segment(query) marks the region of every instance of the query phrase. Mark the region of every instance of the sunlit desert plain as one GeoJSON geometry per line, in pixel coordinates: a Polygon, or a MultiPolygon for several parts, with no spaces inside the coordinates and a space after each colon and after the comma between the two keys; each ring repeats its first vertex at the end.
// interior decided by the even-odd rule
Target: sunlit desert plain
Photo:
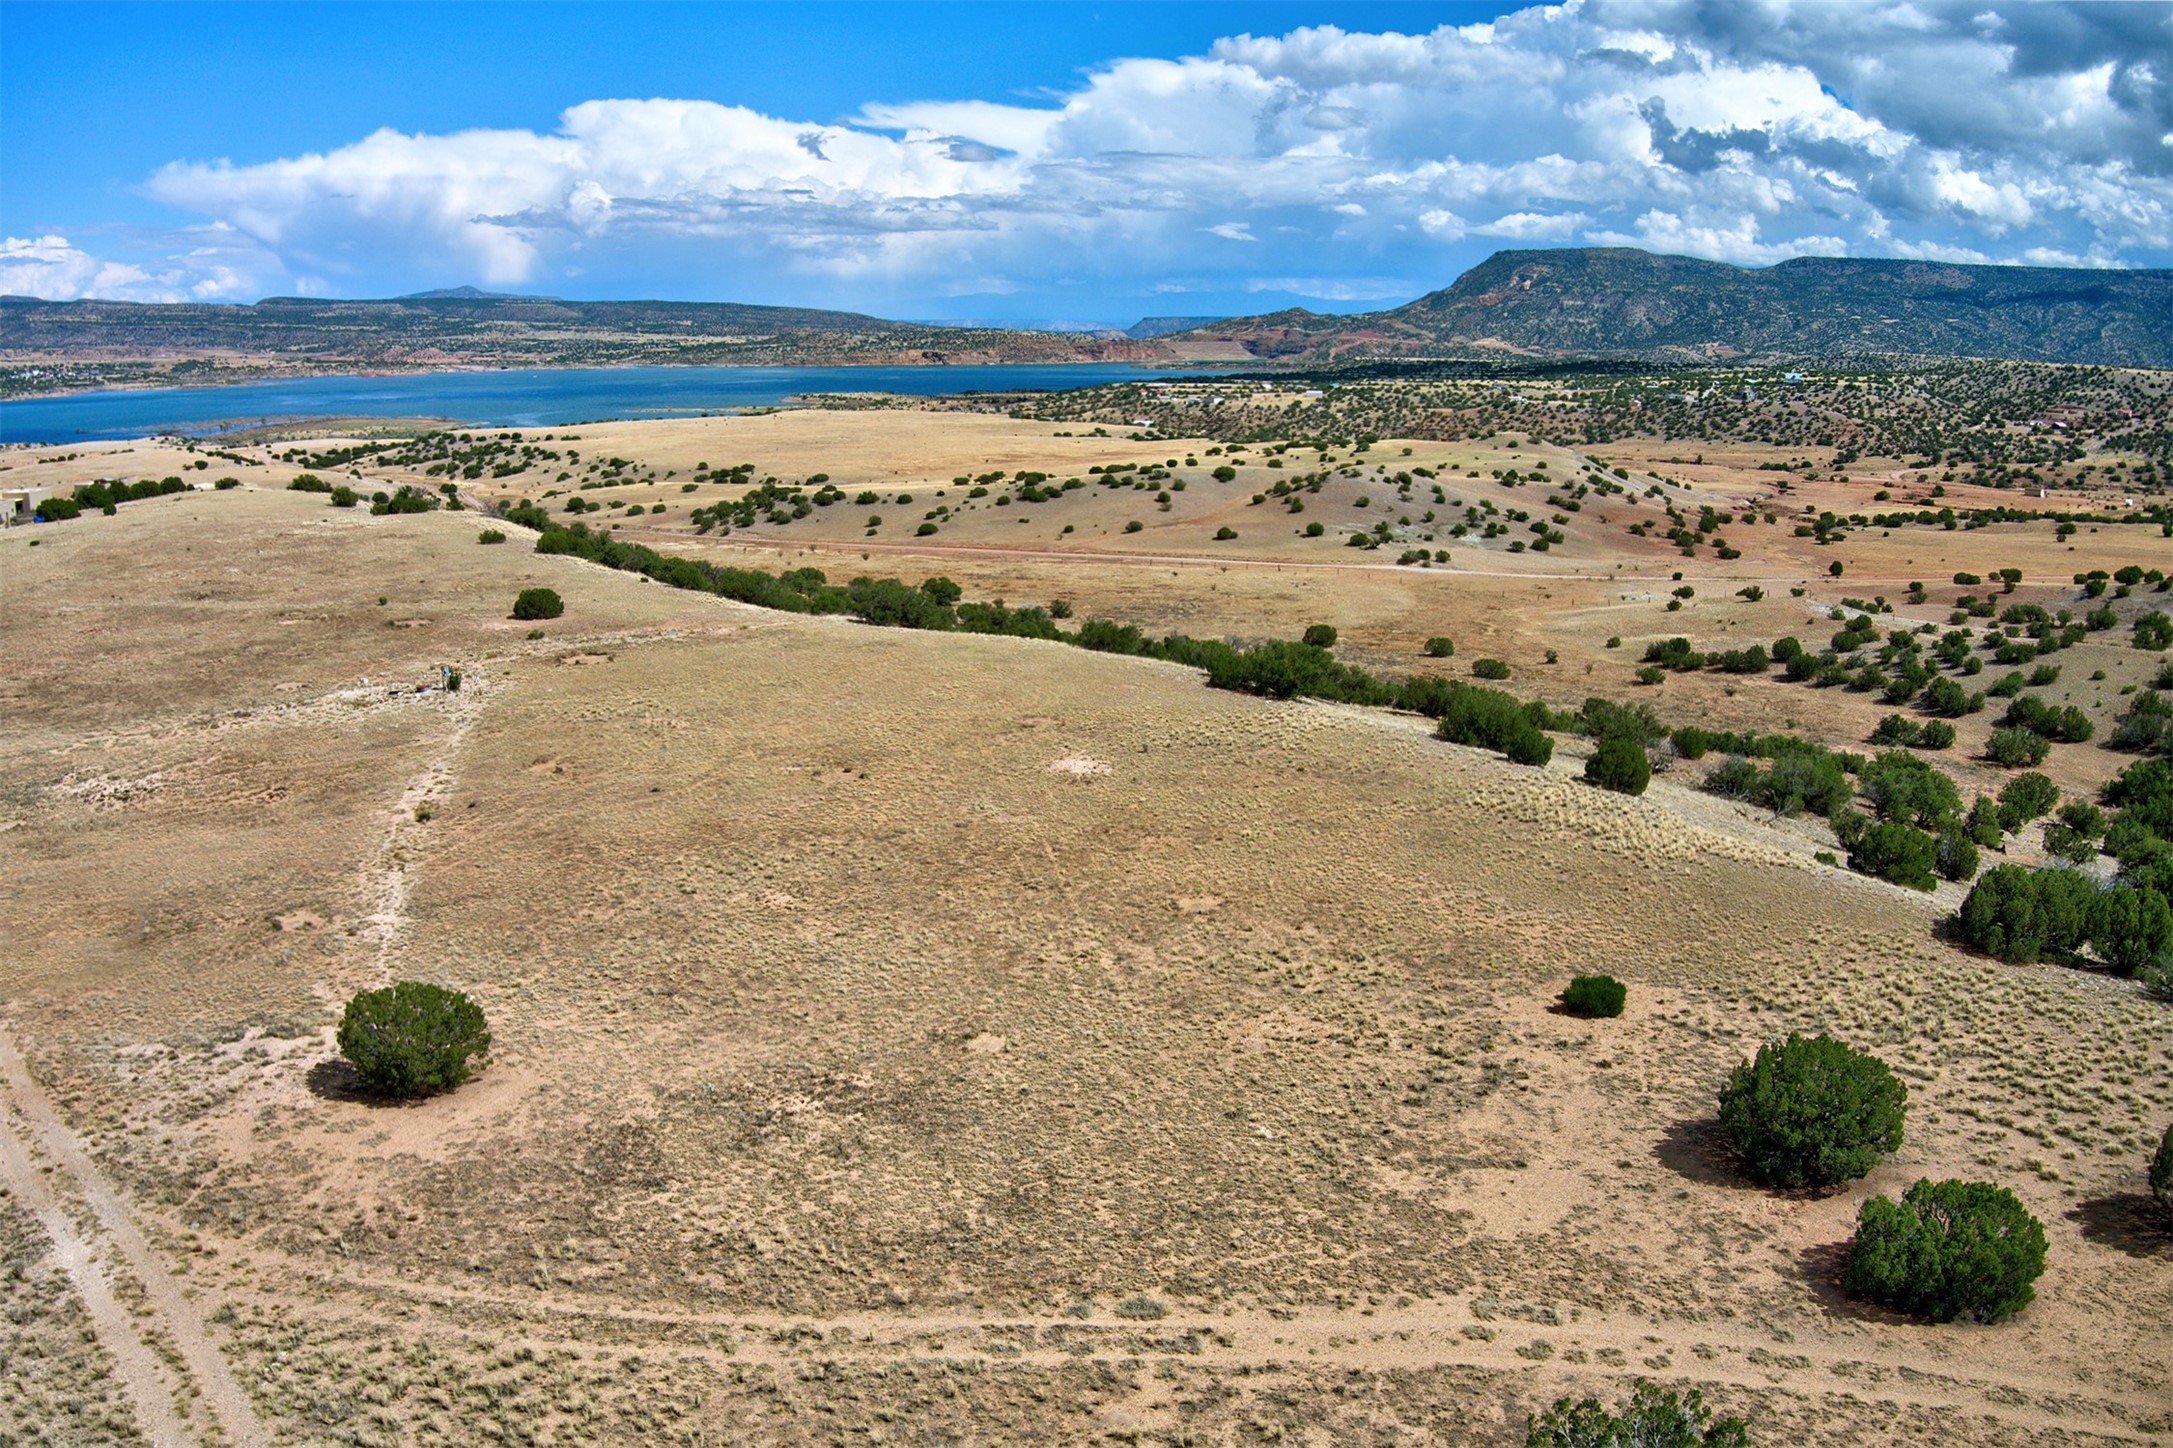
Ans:
{"type": "MultiPolygon", "coordinates": [[[[1975,600],[2113,612],[2028,692],[2095,725],[2036,766],[2070,799],[2089,799],[2133,758],[2103,745],[2169,656],[2135,643],[2154,583],[2087,595],[2073,575],[2173,567],[2159,527],[2117,518],[2164,495],[2110,472],[2149,455],[2108,440],[2038,495],[1904,452],[1627,430],[1605,441],[1478,408],[1458,427],[1183,428],[1184,403],[1137,392],[1074,404],[813,407],[684,421],[6,449],[0,487],[180,476],[189,489],[0,533],[0,919],[1,1441],[71,1443],[1522,1443],[1529,1414],[1566,1395],[1621,1400],[1637,1378],[1700,1391],[1766,1443],[2129,1444],[2173,1437],[2173,1244],[2142,1175],[2173,1114],[2173,1005],[2106,971],[1992,959],[1943,938],[1968,881],[1918,891],[1852,871],[1826,822],[1723,796],[1663,737],[1642,797],[1593,788],[1575,728],[1540,768],[1441,739],[1413,712],[1213,688],[1182,662],[758,607],[536,547],[516,508],[719,567],[953,581],[966,599],[1245,645],[1333,625],[1335,657],[1379,676],[1458,679],[1497,659],[1519,699],[1649,707],[1663,726],[1789,734],[1855,752],[1902,702],[1762,670],[1638,670],[1672,637],[1716,653],[1791,636],[1816,651],[1853,615],[1936,641],[1975,600]],[[2037,1299],[2007,1323],[1929,1325],[1847,1297],[1839,1268],[1861,1202],[1924,1177],[1993,1180],[2020,1196],[2049,1238],[2037,1299]],[[1715,1120],[1718,1089],[1761,1043],[1824,1031],[1881,1057],[1909,1090],[1906,1142],[1861,1181],[1822,1193],[1757,1186],[1715,1120]],[[347,997],[398,978],[457,986],[489,1013],[488,1065],[460,1090],[397,1106],[361,1092],[331,1039],[347,997]],[[2104,522],[1851,523],[1848,515],[2001,507],[2088,510],[2104,522]],[[1570,976],[1604,971],[1630,987],[1621,1018],[1580,1020],[1555,1006],[1570,976]],[[563,617],[510,619],[526,587],[560,593],[563,617]],[[454,508],[371,514],[403,486],[454,508]]],[[[1930,757],[1970,802],[2017,773],[1985,756],[1998,698],[1930,757]]],[[[1258,400],[1261,415],[1388,404],[1294,389],[1258,400]]],[[[2034,822],[1985,863],[2050,858],[2034,822]]]]}

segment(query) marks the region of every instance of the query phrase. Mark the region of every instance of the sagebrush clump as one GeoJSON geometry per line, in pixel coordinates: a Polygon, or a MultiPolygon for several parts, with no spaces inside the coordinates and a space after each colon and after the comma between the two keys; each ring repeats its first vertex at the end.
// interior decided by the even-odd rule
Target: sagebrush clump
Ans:
{"type": "Polygon", "coordinates": [[[1830,1037],[1792,1035],[1785,1041],[1762,1046],[1754,1060],[1738,1065],[1719,1098],[1720,1118],[1753,1176],[1769,1185],[1792,1188],[1828,1186],[1862,1177],[1885,1154],[1901,1146],[1908,1091],[1882,1061],[1830,1037]]]}
{"type": "Polygon", "coordinates": [[[401,981],[383,989],[360,992],[345,1007],[336,1037],[338,1048],[368,1089],[396,1097],[415,1097],[452,1089],[469,1078],[472,1058],[487,1053],[491,1039],[482,1010],[464,993],[425,982],[401,981]]]}

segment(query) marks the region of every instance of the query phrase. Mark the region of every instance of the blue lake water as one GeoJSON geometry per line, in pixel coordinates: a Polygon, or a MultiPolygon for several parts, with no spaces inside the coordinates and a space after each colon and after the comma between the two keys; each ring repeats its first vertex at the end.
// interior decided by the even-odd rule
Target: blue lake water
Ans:
{"type": "Polygon", "coordinates": [[[1092,364],[797,367],[646,367],[506,370],[406,374],[386,377],[327,376],[203,387],[103,391],[55,397],[0,401],[0,441],[50,444],[175,432],[205,435],[247,426],[324,417],[433,417],[468,427],[538,427],[617,419],[688,416],[782,403],[798,393],[875,391],[928,395],[1024,389],[1058,389],[1189,374],[1124,364],[1092,364]]]}

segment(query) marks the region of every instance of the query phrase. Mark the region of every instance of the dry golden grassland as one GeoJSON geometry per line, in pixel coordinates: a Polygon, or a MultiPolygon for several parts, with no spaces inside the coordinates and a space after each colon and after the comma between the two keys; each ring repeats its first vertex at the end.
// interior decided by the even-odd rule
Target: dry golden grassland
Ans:
{"type": "MultiPolygon", "coordinates": [[[[862,572],[956,579],[970,596],[1022,603],[1064,598],[1077,612],[1206,637],[1292,637],[1313,621],[1337,625],[1344,657],[1381,672],[1468,674],[1469,659],[1494,656],[1512,664],[1517,692],[1573,708],[1590,695],[1647,701],[1672,721],[1805,734],[1855,748],[1892,708],[1872,694],[1710,674],[1672,675],[1657,689],[1638,688],[1631,675],[1646,644],[1682,634],[1703,650],[1796,636],[1815,649],[1838,627],[1828,615],[1844,599],[1886,598],[1882,627],[1946,624],[1957,598],[1993,590],[1953,585],[1954,573],[2021,568],[2024,584],[1999,602],[2076,606],[2075,571],[2173,565],[2173,550],[2154,528],[2087,525],[2064,541],[2049,520],[1950,532],[1928,527],[1854,530],[1836,547],[1792,535],[1804,508],[1847,513],[1946,505],[1962,510],[2028,502],[2015,493],[1957,482],[1935,499],[1900,459],[1863,459],[1845,483],[1783,479],[1757,465],[1795,453],[1740,443],[1685,457],[1683,443],[1633,442],[1607,449],[1635,496],[1589,497],[1574,516],[1553,513],[1547,499],[1578,476],[1586,455],[1516,437],[1453,444],[1391,438],[1362,453],[1293,449],[1272,468],[1266,447],[1219,457],[1211,440],[1090,437],[1054,424],[969,413],[784,411],[763,416],[604,424],[554,432],[551,446],[632,460],[630,484],[582,490],[580,468],[548,468],[465,486],[482,499],[539,498],[554,515],[574,496],[618,510],[586,519],[624,538],[715,562],[762,568],[817,566],[839,580],[862,572]],[[878,493],[874,506],[842,502],[786,524],[698,532],[691,511],[746,494],[749,485],[691,481],[699,462],[720,470],[741,462],[793,484],[822,473],[846,494],[878,493]],[[1564,518],[1566,542],[1543,554],[1446,534],[1462,509],[1432,502],[1434,483],[1455,501],[1564,518]],[[1664,504],[1768,512],[1779,521],[1725,528],[1742,559],[1683,558],[1665,538],[1664,504]],[[1432,541],[1451,556],[1423,567],[1396,565],[1397,543],[1369,552],[1344,546],[1349,534],[1387,518],[1419,520],[1429,508],[1440,516],[1432,541]],[[1000,471],[1088,477],[1090,486],[1043,503],[996,506],[1002,484],[978,500],[952,480],[1000,471]],[[1155,489],[1092,484],[1091,466],[1174,461],[1183,484],[1160,510],[1155,489]],[[1319,466],[1335,476],[1293,516],[1264,491],[1319,466]],[[1490,474],[1542,464],[1556,481],[1504,486],[1490,474]],[[1391,475],[1417,466],[1436,473],[1399,501],[1391,475]],[[1424,641],[1441,634],[1457,641],[1455,660],[1425,660],[1424,641]],[[952,506],[937,535],[913,536],[925,512],[952,506]],[[1914,581],[1928,586],[1925,605],[1905,601],[1914,581]],[[1232,461],[1238,476],[1221,483],[1212,469],[1232,461]],[[1638,521],[1657,524],[1651,537],[1626,533],[1638,521]],[[1695,592],[1670,612],[1675,589],[1695,592]]],[[[2058,655],[2063,677],[2041,697],[2089,713],[2101,739],[2161,659],[2129,647],[2128,620],[2166,600],[2147,592],[2119,605],[2120,625],[2058,655]]],[[[2000,712],[1995,708],[1957,722],[1958,743],[1941,761],[1968,788],[1996,789],[2004,775],[1974,762],[2000,712]]],[[[2119,762],[2099,749],[2059,749],[2044,768],[2066,791],[2095,787],[2119,762]]],[[[388,470],[377,481],[435,484],[421,473],[388,470]]]]}
{"type": "MultiPolygon", "coordinates": [[[[1959,887],[1926,897],[1812,863],[1817,834],[1661,779],[1639,800],[1585,787],[1571,746],[1543,771],[1435,741],[1411,718],[1207,691],[1192,670],[1027,641],[891,630],[761,611],[509,544],[478,547],[475,512],[373,517],[280,489],[296,468],[213,468],[245,482],[0,536],[7,669],[0,685],[0,1051],[20,1052],[0,1121],[124,1310],[89,1318],[16,1175],[0,1203],[0,1440],[132,1444],[163,1410],[195,1441],[322,1443],[1521,1443],[1527,1413],[1566,1392],[1620,1398],[1639,1375],[1701,1388],[1766,1444],[2118,1444],[2173,1437],[2173,1244],[2150,1215],[2142,1165],[2173,1111],[2173,1009],[2110,977],[1974,958],[1933,937],[1959,887]],[[1929,1174],[2001,1181],[2042,1218],[2052,1246],[2036,1302],[2005,1326],[1922,1326],[1847,1301],[1837,1268],[1859,1202],[1929,1174]],[[1912,1093],[1907,1145],[1865,1180],[1830,1195],[1766,1192],[1741,1180],[1716,1131],[1713,1096],[1735,1061],[1793,1029],[1830,1031],[1885,1058],[1912,1093]],[[329,1039],[342,1001],[390,978],[436,979],[474,994],[495,1033],[489,1068],[454,1094],[394,1108],[358,1096],[329,1039]],[[1569,974],[1627,980],[1628,1014],[1588,1023],[1549,1010],[1569,974]],[[505,615],[526,585],[563,593],[567,615],[534,629],[505,615]]],[[[695,460],[891,488],[958,473],[1175,453],[1000,419],[795,414],[578,430],[678,478],[611,493],[668,503],[620,534],[721,561],[957,578],[972,597],[1049,598],[1152,628],[1267,638],[1334,621],[1352,658],[1391,672],[1508,658],[1520,693],[1650,698],[1672,720],[1799,728],[1850,745],[1883,710],[1860,696],[1697,674],[1638,691],[1627,677],[1645,638],[1820,638],[1831,599],[1925,577],[1941,619],[1955,568],[2116,566],[2033,525],[1850,543],[1843,581],[1782,527],[1736,565],[1691,564],[1697,598],[1666,614],[1673,554],[1580,514],[1563,549],[1421,569],[1272,534],[1299,522],[1206,478],[1126,543],[1131,494],[1073,493],[1023,526],[983,517],[924,541],[819,521],[697,537],[679,489],[695,460]],[[1245,553],[1213,555],[1215,519],[1236,517],[1245,553]],[[1459,639],[1455,660],[1417,656],[1433,633],[1459,639]]],[[[2076,700],[2099,715],[2147,661],[2120,636],[2060,654],[2076,700]]],[[[2072,776],[2111,771],[2087,745],[2054,752],[2072,776]]],[[[52,466],[163,472],[143,457],[52,466]]]]}

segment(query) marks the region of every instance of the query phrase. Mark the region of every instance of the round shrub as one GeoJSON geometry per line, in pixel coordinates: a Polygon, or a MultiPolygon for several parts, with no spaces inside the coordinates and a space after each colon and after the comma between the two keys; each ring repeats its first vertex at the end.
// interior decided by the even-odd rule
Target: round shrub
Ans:
{"type": "Polygon", "coordinates": [[[2033,1284],[2044,1268],[2046,1239],[2041,1225],[2008,1190],[1985,1183],[1922,1180],[1911,1186],[1899,1204],[1880,1194],[1863,1203],[1843,1274],[1847,1293],[1941,1323],[1961,1317],[1983,1322],[2001,1321],[2028,1304],[2034,1296],[2033,1284]]]}
{"type": "Polygon", "coordinates": [[[2173,955],[2173,908],[2158,890],[2117,884],[2098,893],[2093,903],[2092,942],[2113,973],[2129,978],[2173,955]]]}
{"type": "Polygon", "coordinates": [[[1738,1065],[1719,1098],[1720,1118],[1753,1176],[1771,1185],[1785,1187],[1826,1186],[1862,1177],[1884,1154],[1900,1147],[1908,1092],[1881,1060],[1824,1035],[1809,1037],[1792,1034],[1786,1041],[1762,1046],[1754,1060],[1738,1065]]]}
{"type": "Polygon", "coordinates": [[[2138,972],[2137,978],[2146,991],[2156,999],[2173,1000],[2173,958],[2165,958],[2146,966],[2138,972]]]}
{"type": "Polygon", "coordinates": [[[512,614],[513,619],[526,621],[557,618],[564,613],[563,599],[553,590],[545,587],[522,589],[515,601],[512,614]]]}
{"type": "Polygon", "coordinates": [[[1534,727],[1516,733],[1502,743],[1501,752],[1512,762],[1533,766],[1544,766],[1551,758],[1554,742],[1550,736],[1534,727]]]}
{"type": "Polygon", "coordinates": [[[1603,740],[1596,751],[1585,763],[1584,778],[1598,787],[1640,797],[1647,789],[1651,775],[1651,768],[1643,746],[1633,739],[1619,736],[1603,740]]]}
{"type": "Polygon", "coordinates": [[[1511,672],[1509,666],[1502,660],[1490,658],[1482,658],[1473,662],[1472,672],[1476,677],[1497,681],[1509,679],[1511,672]]]}
{"type": "Polygon", "coordinates": [[[413,1097],[451,1089],[468,1079],[470,1057],[486,1053],[491,1040],[482,1010],[464,993],[424,982],[402,981],[382,989],[360,992],[347,1003],[337,1034],[337,1046],[367,1088],[392,1096],[413,1097]]]}
{"type": "Polygon", "coordinates": [[[1427,639],[1424,648],[1426,656],[1436,658],[1445,658],[1453,656],[1455,650],[1453,640],[1444,636],[1435,636],[1427,639]]]}
{"type": "Polygon", "coordinates": [[[1312,624],[1305,629],[1302,636],[1302,642],[1309,646],[1324,648],[1334,648],[1339,636],[1338,631],[1334,626],[1325,624],[1312,624]]]}
{"type": "Polygon", "coordinates": [[[1610,975],[1576,975],[1559,997],[1565,1010],[1572,1015],[1591,1018],[1615,1018],[1622,1014],[1626,1000],[1626,986],[1610,975]]]}
{"type": "Polygon", "coordinates": [[[2087,941],[2098,916],[2098,886],[2082,872],[2066,868],[2032,869],[2001,863],[1978,878],[1950,925],[1951,933],[1964,944],[2005,960],[2021,963],[2033,962],[2045,954],[2066,955],[2076,951],[2087,941]]]}
{"type": "Polygon", "coordinates": [[[1938,840],[1902,821],[1881,821],[1870,824],[1850,843],[1849,866],[1852,870],[1911,888],[1930,892],[1937,885],[1934,877],[1938,859],[1938,840]]]}

